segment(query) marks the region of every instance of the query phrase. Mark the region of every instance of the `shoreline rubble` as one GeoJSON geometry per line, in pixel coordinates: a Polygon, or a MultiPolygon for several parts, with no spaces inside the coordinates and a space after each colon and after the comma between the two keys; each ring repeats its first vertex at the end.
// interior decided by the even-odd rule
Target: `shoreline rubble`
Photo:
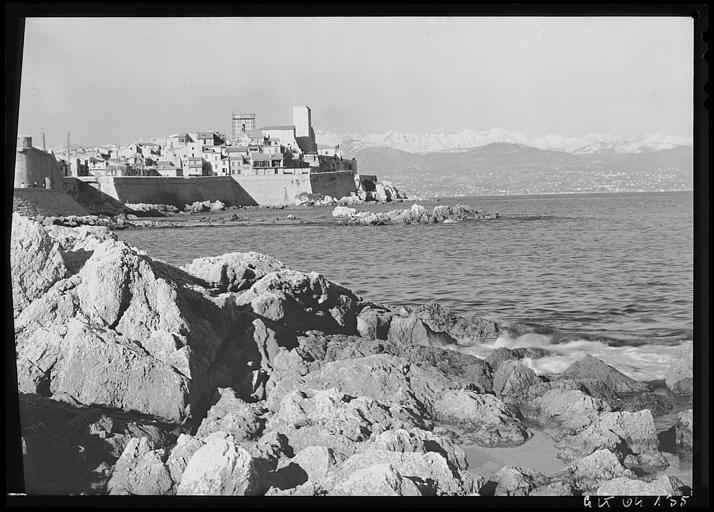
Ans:
{"type": "MultiPolygon", "coordinates": [[[[293,271],[274,258],[257,253],[234,253],[196,259],[183,267],[168,265],[117,239],[108,226],[50,226],[13,213],[10,261],[27,493],[143,494],[392,495],[576,495],[614,489],[640,494],[664,488],[672,495],[692,492],[683,481],[656,475],[666,463],[651,411],[662,404],[646,396],[652,390],[588,355],[559,377],[537,376],[520,361],[538,351],[498,349],[486,360],[454,350],[460,346],[494,343],[502,328],[486,318],[457,316],[436,303],[416,308],[376,305],[318,274],[293,271]],[[534,429],[543,427],[569,465],[560,473],[545,476],[524,466],[507,466],[490,476],[469,472],[461,444],[516,447],[528,441],[534,429]]],[[[691,409],[679,414],[673,450],[691,454],[691,409]]],[[[688,377],[686,362],[675,363],[668,386],[681,393],[688,377]]]]}

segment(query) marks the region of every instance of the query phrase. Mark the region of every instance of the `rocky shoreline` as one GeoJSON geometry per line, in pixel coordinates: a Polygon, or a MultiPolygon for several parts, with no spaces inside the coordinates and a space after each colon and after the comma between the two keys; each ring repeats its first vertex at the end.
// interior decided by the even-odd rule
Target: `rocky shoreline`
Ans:
{"type": "Polygon", "coordinates": [[[250,252],[200,258],[180,268],[168,265],[121,241],[107,226],[49,226],[13,213],[10,260],[26,486],[28,494],[275,495],[474,495],[691,494],[691,483],[657,473],[669,465],[661,450],[692,456],[692,410],[684,410],[671,430],[657,434],[654,418],[673,409],[673,397],[691,395],[692,343],[683,346],[681,359],[668,371],[665,390],[634,380],[594,357],[586,356],[559,376],[538,375],[522,361],[541,349],[495,349],[485,360],[457,351],[460,346],[494,343],[502,329],[489,319],[459,317],[435,303],[417,308],[391,307],[371,303],[319,274],[293,271],[271,256],[250,252]],[[470,472],[462,445],[505,447],[527,444],[536,430],[546,433],[566,467],[548,476],[522,465],[507,465],[490,475],[470,472]]]}
{"type": "MultiPolygon", "coordinates": [[[[299,214],[306,206],[296,207],[289,213],[278,216],[255,216],[256,212],[270,212],[283,209],[286,207],[227,207],[222,203],[205,201],[191,204],[180,210],[169,205],[139,204],[127,205],[128,210],[134,213],[119,213],[113,216],[99,215],[78,215],[60,216],[30,215],[26,217],[36,220],[46,227],[55,225],[67,227],[90,226],[106,227],[114,231],[128,229],[157,228],[210,227],[234,225],[314,224],[314,215],[304,218],[299,214]]],[[[500,218],[499,213],[480,212],[470,207],[460,204],[453,206],[440,205],[429,210],[418,204],[414,204],[409,208],[384,212],[358,211],[354,208],[338,206],[333,209],[330,215],[322,216],[320,222],[330,222],[340,225],[361,226],[454,223],[461,221],[492,220],[500,218]]]]}

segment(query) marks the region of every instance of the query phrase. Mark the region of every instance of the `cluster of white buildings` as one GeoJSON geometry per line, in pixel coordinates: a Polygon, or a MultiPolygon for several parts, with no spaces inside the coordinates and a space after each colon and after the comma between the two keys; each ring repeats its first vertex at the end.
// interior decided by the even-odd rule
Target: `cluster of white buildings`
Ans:
{"type": "Polygon", "coordinates": [[[293,111],[293,124],[257,127],[255,113],[232,113],[231,138],[217,131],[192,132],[173,134],[167,137],[165,144],[161,145],[151,142],[138,142],[127,145],[117,145],[89,150],[81,149],[70,153],[69,166],[65,161],[61,164],[66,176],[112,175],[117,176],[171,176],[175,177],[206,176],[295,174],[307,174],[313,172],[346,171],[357,172],[355,159],[344,160],[338,146],[317,145],[311,122],[311,109],[306,106],[294,106],[293,111]]]}

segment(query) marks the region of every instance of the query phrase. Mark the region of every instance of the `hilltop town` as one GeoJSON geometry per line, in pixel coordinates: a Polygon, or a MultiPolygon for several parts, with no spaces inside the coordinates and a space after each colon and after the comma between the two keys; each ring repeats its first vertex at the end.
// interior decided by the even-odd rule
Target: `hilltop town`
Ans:
{"type": "Polygon", "coordinates": [[[256,114],[233,112],[231,119],[231,137],[217,130],[184,132],[168,135],[163,141],[138,141],[128,144],[115,144],[93,147],[57,147],[52,150],[59,160],[64,175],[68,177],[103,176],[164,176],[168,177],[246,175],[293,174],[333,171],[357,171],[356,159],[344,159],[339,146],[317,144],[311,120],[311,109],[306,106],[294,106],[293,111],[293,124],[256,127],[256,114]]]}
{"type": "Polygon", "coordinates": [[[343,156],[339,145],[318,145],[312,123],[312,112],[308,106],[294,106],[292,124],[256,127],[256,113],[232,112],[230,137],[217,130],[174,133],[164,139],[93,147],[72,147],[68,136],[67,145],[47,151],[43,140],[43,149],[35,147],[28,136],[18,137],[14,184],[16,195],[31,196],[36,189],[50,190],[57,194],[65,193],[93,214],[112,214],[120,205],[135,204],[169,205],[180,209],[197,202],[216,201],[229,206],[273,206],[297,204],[333,204],[342,199],[344,204],[358,204],[364,201],[387,202],[405,197],[388,182],[380,183],[375,174],[358,174],[356,159],[343,156]]]}

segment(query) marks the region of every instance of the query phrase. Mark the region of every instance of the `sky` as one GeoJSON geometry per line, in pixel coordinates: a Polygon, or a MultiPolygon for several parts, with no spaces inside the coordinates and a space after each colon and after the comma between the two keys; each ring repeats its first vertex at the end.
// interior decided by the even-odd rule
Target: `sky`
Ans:
{"type": "Polygon", "coordinates": [[[658,17],[584,17],[562,18],[518,17],[454,17],[330,18],[28,18],[25,30],[18,133],[40,139],[44,130],[48,147],[65,143],[68,130],[74,143],[93,144],[122,143],[179,132],[215,129],[229,134],[232,110],[256,112],[257,125],[292,124],[292,104],[311,106],[313,127],[335,133],[431,132],[440,129],[448,131],[502,129],[536,135],[581,136],[595,132],[630,137],[654,133],[692,137],[693,23],[690,18],[658,17]]]}

